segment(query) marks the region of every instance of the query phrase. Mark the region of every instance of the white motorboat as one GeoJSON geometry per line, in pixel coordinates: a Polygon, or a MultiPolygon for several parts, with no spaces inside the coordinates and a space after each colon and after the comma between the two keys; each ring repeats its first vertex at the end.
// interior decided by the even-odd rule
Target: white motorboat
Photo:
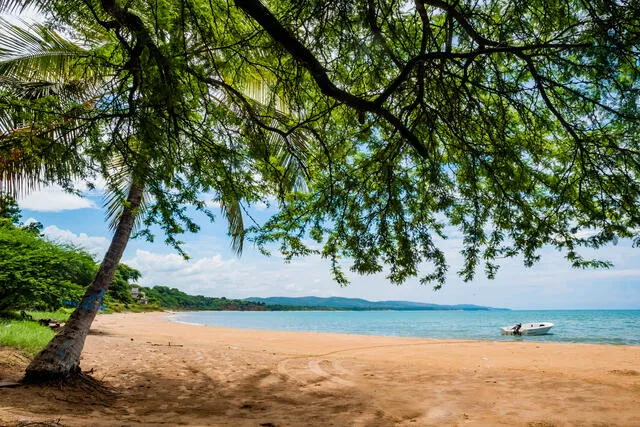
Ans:
{"type": "Polygon", "coordinates": [[[528,323],[518,324],[510,326],[500,328],[502,335],[543,335],[547,334],[554,324],[549,322],[538,322],[534,323],[528,323]]]}

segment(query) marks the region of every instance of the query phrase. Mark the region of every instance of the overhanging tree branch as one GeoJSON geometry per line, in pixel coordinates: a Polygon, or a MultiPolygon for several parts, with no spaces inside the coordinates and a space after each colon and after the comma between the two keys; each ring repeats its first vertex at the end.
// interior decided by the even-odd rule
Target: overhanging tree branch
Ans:
{"type": "Polygon", "coordinates": [[[383,118],[397,130],[402,137],[406,139],[420,157],[427,158],[429,154],[424,144],[399,118],[376,102],[363,99],[337,87],[328,76],[326,70],[310,50],[305,47],[291,32],[286,29],[268,9],[257,0],[235,0],[235,4],[252,18],[276,41],[291,54],[296,61],[309,71],[322,93],[343,103],[361,112],[371,112],[383,118]]]}
{"type": "Polygon", "coordinates": [[[542,43],[520,46],[504,46],[489,48],[483,48],[466,52],[448,52],[444,51],[428,52],[414,57],[407,62],[404,67],[398,75],[386,89],[376,98],[374,102],[381,105],[396,91],[403,82],[407,80],[413,68],[422,63],[429,61],[441,60],[443,61],[447,60],[452,61],[462,59],[466,59],[472,61],[480,56],[485,56],[500,53],[506,53],[513,54],[517,56],[525,52],[541,50],[561,50],[582,49],[592,46],[585,43],[581,44],[573,43],[542,43]]]}
{"type": "Polygon", "coordinates": [[[472,39],[482,47],[485,46],[498,46],[502,43],[491,40],[483,36],[479,33],[477,31],[464,15],[456,9],[454,5],[449,4],[441,0],[424,0],[424,4],[430,5],[443,10],[459,24],[472,39]]]}

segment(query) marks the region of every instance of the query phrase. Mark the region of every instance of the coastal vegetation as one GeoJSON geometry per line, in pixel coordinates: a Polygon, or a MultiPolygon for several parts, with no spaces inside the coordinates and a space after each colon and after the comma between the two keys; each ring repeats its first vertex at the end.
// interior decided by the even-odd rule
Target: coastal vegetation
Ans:
{"type": "Polygon", "coordinates": [[[6,222],[0,222],[0,310],[15,309],[56,310],[64,305],[65,301],[79,301],[86,286],[90,283],[96,268],[95,262],[91,256],[77,249],[60,245],[44,240],[36,234],[6,222]]]}
{"type": "Polygon", "coordinates": [[[450,268],[440,242],[452,233],[461,233],[463,266],[457,273],[467,282],[480,271],[493,279],[503,258],[521,257],[526,267],[535,263],[544,244],[560,250],[573,267],[608,267],[608,261],[583,257],[580,248],[597,248],[624,237],[638,240],[640,197],[638,82],[640,78],[638,15],[640,7],[636,2],[530,1],[450,2],[441,0],[391,1],[220,1],[0,0],[0,12],[20,12],[30,7],[39,10],[47,24],[20,25],[2,21],[0,31],[0,180],[3,189],[13,194],[52,182],[72,191],[75,182],[101,177],[106,180],[108,217],[114,229],[113,240],[68,323],[27,368],[27,380],[35,381],[78,374],[80,356],[90,325],[107,296],[131,234],[152,240],[157,229],[165,233],[165,242],[184,255],[178,235],[200,229],[186,212],[190,205],[214,219],[219,212],[226,219],[233,248],[240,253],[247,235],[266,253],[278,249],[286,259],[316,253],[330,260],[334,279],[343,286],[349,283],[343,267],[361,275],[386,271],[389,282],[400,284],[413,277],[436,288],[443,286],[450,268]],[[278,212],[264,224],[245,225],[246,205],[277,202],[278,212]]]}
{"type": "MultiPolygon", "coordinates": [[[[53,312],[63,307],[70,307],[78,305],[86,288],[91,282],[98,268],[93,256],[81,248],[48,240],[40,234],[42,225],[38,223],[20,224],[20,211],[14,199],[7,195],[0,194],[0,279],[0,312],[8,310],[42,310],[53,312]]],[[[109,290],[105,296],[104,303],[118,302],[126,304],[134,302],[130,290],[131,283],[140,277],[140,272],[120,263],[117,268],[109,290]]]]}
{"type": "Polygon", "coordinates": [[[356,311],[359,310],[387,310],[410,311],[437,310],[454,310],[477,311],[504,310],[509,310],[504,308],[497,308],[467,304],[449,305],[445,305],[407,301],[370,301],[358,298],[353,298],[331,297],[325,298],[310,296],[306,297],[289,297],[247,298],[246,301],[258,302],[263,304],[285,306],[314,308],[319,309],[344,310],[356,311]]]}

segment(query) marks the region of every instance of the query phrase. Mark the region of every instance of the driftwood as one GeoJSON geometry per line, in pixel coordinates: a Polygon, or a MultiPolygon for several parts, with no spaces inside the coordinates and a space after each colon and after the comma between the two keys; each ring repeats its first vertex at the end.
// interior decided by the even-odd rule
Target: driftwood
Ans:
{"type": "Polygon", "coordinates": [[[151,346],[159,346],[176,347],[183,347],[183,345],[179,344],[173,344],[170,342],[167,344],[163,344],[153,343],[148,341],[147,344],[151,344],[151,346]]]}

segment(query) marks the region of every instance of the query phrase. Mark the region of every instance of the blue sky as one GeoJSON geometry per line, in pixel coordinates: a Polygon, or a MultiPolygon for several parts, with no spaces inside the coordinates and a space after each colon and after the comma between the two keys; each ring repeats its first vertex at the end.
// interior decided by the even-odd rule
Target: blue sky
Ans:
{"type": "MultiPolygon", "coordinates": [[[[460,267],[460,240],[454,236],[442,244],[451,264],[449,280],[443,289],[434,292],[430,286],[420,285],[416,278],[398,287],[385,280],[384,274],[364,276],[351,275],[352,284],[343,289],[331,280],[327,261],[315,256],[296,260],[288,264],[279,256],[264,257],[249,243],[241,257],[236,257],[230,249],[224,222],[211,223],[200,217],[201,233],[184,235],[185,247],[192,260],[186,261],[163,243],[160,235],[153,244],[142,240],[131,240],[122,261],[142,272],[141,285],[165,285],[178,288],[188,293],[235,298],[277,296],[332,296],[355,297],[373,300],[399,299],[444,304],[475,304],[520,309],[640,309],[640,249],[632,248],[628,240],[606,247],[599,252],[600,257],[615,262],[615,267],[608,270],[577,270],[570,268],[562,256],[549,247],[541,252],[542,260],[532,268],[525,268],[520,259],[506,260],[494,281],[480,277],[470,283],[465,283],[453,273],[460,267]]],[[[106,224],[100,189],[81,197],[66,193],[55,187],[47,187],[20,199],[19,203],[23,211],[23,220],[35,219],[43,223],[48,239],[82,245],[97,256],[102,256],[112,235],[106,224]]],[[[262,207],[251,212],[260,222],[273,213],[272,208],[262,207]]]]}

